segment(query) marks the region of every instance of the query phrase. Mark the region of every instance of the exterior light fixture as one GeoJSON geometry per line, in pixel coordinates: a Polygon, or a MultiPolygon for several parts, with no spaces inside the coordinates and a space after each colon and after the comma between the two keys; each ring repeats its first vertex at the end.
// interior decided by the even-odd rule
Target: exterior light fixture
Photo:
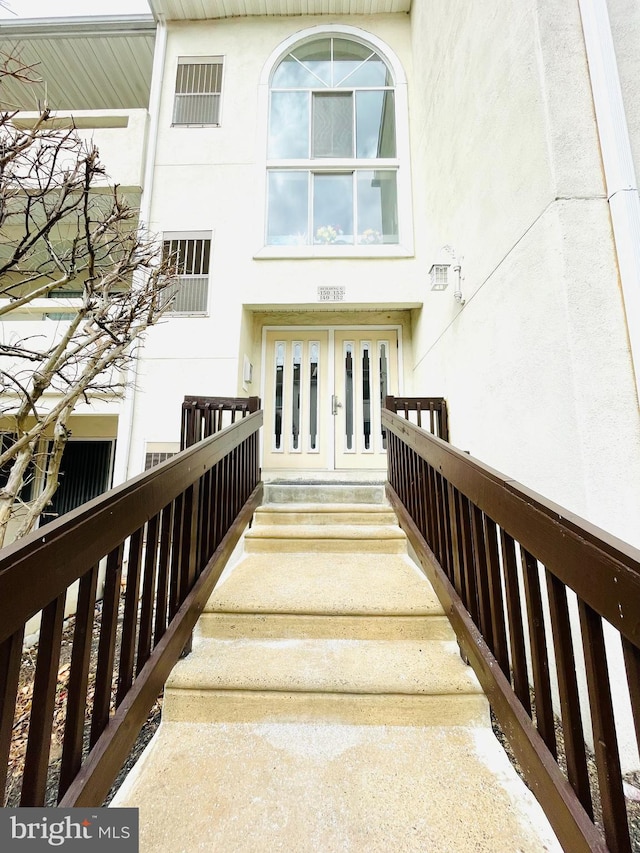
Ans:
{"type": "Polygon", "coordinates": [[[444,246],[440,251],[437,258],[430,268],[429,272],[431,287],[431,291],[442,291],[447,288],[450,280],[450,271],[455,259],[454,252],[450,246],[444,246]]]}
{"type": "Polygon", "coordinates": [[[462,258],[458,258],[455,252],[451,246],[445,245],[440,251],[436,260],[432,265],[429,272],[431,287],[431,291],[444,291],[452,280],[455,284],[454,297],[455,301],[461,306],[465,304],[461,287],[462,278],[461,269],[461,264],[462,258]]]}

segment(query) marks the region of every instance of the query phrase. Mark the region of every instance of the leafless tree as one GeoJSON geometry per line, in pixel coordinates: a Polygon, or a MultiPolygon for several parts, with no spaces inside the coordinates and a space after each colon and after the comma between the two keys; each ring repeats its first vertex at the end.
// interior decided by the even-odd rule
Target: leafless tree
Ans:
{"type": "MultiPolygon", "coordinates": [[[[168,305],[172,283],[169,260],[162,261],[160,244],[139,230],[138,213],[109,182],[95,146],[82,140],[73,126],[61,127],[45,106],[32,121],[20,121],[20,114],[13,110],[0,111],[0,419],[3,440],[0,449],[0,546],[4,541],[9,520],[17,512],[20,518],[17,538],[30,531],[57,489],[62,456],[69,434],[69,419],[78,403],[122,394],[128,362],[147,328],[156,322],[168,305]],[[23,502],[24,486],[34,476],[39,486],[34,498],[23,502]],[[53,307],[67,306],[67,313],[52,313],[44,299],[53,307]],[[64,297],[68,293],[71,303],[53,303],[50,297],[64,297]]],[[[5,75],[33,80],[33,70],[7,57],[0,68],[0,91],[5,75]]]]}

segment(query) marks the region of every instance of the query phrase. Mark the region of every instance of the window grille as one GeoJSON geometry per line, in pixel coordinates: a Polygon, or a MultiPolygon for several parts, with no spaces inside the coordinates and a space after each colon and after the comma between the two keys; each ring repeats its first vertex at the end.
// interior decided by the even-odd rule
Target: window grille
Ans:
{"type": "Polygon", "coordinates": [[[171,458],[176,454],[173,452],[147,452],[145,455],[145,471],[171,458]]]}
{"type": "Polygon", "coordinates": [[[222,57],[195,58],[187,57],[178,59],[173,118],[173,125],[207,125],[218,126],[220,122],[220,105],[222,78],[222,57]]]}
{"type": "Polygon", "coordinates": [[[188,236],[172,236],[168,240],[165,234],[163,249],[165,258],[171,258],[177,279],[169,291],[168,298],[172,300],[168,310],[175,314],[202,314],[207,312],[211,239],[207,238],[188,236]]]}

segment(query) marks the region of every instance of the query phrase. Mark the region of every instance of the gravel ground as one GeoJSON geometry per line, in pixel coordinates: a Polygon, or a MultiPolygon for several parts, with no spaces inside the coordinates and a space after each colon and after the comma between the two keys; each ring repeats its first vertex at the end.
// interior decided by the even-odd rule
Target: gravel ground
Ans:
{"type": "MultiPolygon", "coordinates": [[[[635,772],[624,776],[627,814],[633,853],[640,853],[640,772],[635,772]]],[[[595,821],[596,826],[603,832],[602,815],[596,764],[594,754],[588,751],[587,762],[590,779],[593,802],[595,821]]],[[[494,733],[503,746],[513,766],[526,784],[526,780],[509,744],[492,711],[491,717],[494,733]]],[[[566,773],[566,765],[564,759],[564,742],[562,729],[559,721],[556,720],[556,737],[558,749],[558,763],[566,773]]]]}

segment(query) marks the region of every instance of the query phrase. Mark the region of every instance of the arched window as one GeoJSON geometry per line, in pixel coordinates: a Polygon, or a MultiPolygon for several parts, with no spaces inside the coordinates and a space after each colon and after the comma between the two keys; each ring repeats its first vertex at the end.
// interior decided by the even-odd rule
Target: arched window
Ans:
{"type": "Polygon", "coordinates": [[[270,79],[267,157],[267,209],[266,244],[270,246],[365,247],[391,245],[400,243],[398,213],[398,169],[395,86],[391,69],[381,55],[367,43],[344,35],[324,35],[298,43],[282,57],[274,69],[270,79]]]}

